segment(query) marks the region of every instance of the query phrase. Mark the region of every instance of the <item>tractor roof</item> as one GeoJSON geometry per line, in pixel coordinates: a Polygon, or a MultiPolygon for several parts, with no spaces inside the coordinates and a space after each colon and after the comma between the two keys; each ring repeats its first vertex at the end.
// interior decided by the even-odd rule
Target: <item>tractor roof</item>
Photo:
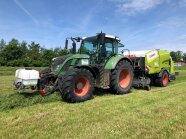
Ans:
{"type": "Polygon", "coordinates": [[[105,37],[115,39],[119,41],[120,41],[119,37],[106,34],[105,37]]]}
{"type": "MultiPolygon", "coordinates": [[[[105,33],[105,37],[108,38],[115,39],[119,41],[120,41],[120,38],[119,37],[106,34],[105,33]]],[[[91,39],[97,36],[92,36],[90,37],[82,37],[83,40],[91,38],[89,39],[91,39]]]]}

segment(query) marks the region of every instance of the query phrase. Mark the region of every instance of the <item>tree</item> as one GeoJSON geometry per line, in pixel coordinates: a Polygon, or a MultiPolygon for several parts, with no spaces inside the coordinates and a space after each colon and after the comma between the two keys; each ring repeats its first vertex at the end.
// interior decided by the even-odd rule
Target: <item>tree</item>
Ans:
{"type": "Polygon", "coordinates": [[[42,53],[42,56],[43,66],[48,66],[50,63],[52,59],[52,58],[57,57],[57,55],[54,51],[50,49],[51,50],[47,49],[44,49],[42,53]]]}
{"type": "Polygon", "coordinates": [[[183,56],[183,60],[186,64],[186,53],[184,53],[183,56]]]}
{"type": "Polygon", "coordinates": [[[171,51],[170,54],[172,58],[174,61],[178,61],[182,60],[183,54],[183,52],[181,51],[175,51],[177,52],[171,51]]]}
{"type": "Polygon", "coordinates": [[[57,47],[53,49],[54,53],[57,54],[58,54],[61,49],[60,47],[57,47]]]}
{"type": "Polygon", "coordinates": [[[2,40],[1,38],[0,43],[0,51],[3,50],[3,49],[6,45],[6,43],[3,38],[2,40]]]}
{"type": "Polygon", "coordinates": [[[176,53],[177,57],[177,61],[178,61],[182,60],[183,52],[181,51],[177,51],[176,53]]]}
{"type": "Polygon", "coordinates": [[[67,53],[69,52],[65,49],[61,49],[61,47],[56,47],[58,48],[54,48],[54,50],[53,50],[56,55],[57,56],[61,56],[69,54],[67,53]]]}
{"type": "Polygon", "coordinates": [[[22,52],[23,56],[22,54],[22,58],[27,58],[28,56],[28,51],[27,42],[26,41],[22,41],[21,45],[20,43],[20,48],[22,52]]]}
{"type": "Polygon", "coordinates": [[[32,43],[28,45],[29,49],[28,55],[30,59],[32,59],[36,60],[40,59],[41,55],[40,57],[40,49],[41,49],[40,45],[34,42],[30,42],[32,43]]]}
{"type": "Polygon", "coordinates": [[[59,56],[67,55],[68,53],[69,52],[65,49],[61,49],[58,53],[58,57],[59,56]]]}
{"type": "Polygon", "coordinates": [[[14,39],[12,39],[6,46],[2,51],[2,56],[4,60],[8,62],[8,61],[15,60],[17,59],[22,58],[23,54],[21,48],[20,49],[18,40],[14,39]]]}
{"type": "Polygon", "coordinates": [[[0,66],[4,66],[5,64],[5,62],[3,56],[3,52],[2,52],[6,45],[6,43],[2,38],[0,41],[0,66]]]}

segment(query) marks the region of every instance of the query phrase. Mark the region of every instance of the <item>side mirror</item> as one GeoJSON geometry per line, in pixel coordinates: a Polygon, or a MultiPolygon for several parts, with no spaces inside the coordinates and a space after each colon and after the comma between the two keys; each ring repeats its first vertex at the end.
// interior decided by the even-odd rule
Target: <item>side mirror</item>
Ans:
{"type": "Polygon", "coordinates": [[[105,41],[105,33],[100,33],[99,36],[99,40],[101,45],[104,45],[105,41]]]}
{"type": "Polygon", "coordinates": [[[65,42],[65,48],[67,51],[68,47],[68,39],[66,39],[65,42]]]}

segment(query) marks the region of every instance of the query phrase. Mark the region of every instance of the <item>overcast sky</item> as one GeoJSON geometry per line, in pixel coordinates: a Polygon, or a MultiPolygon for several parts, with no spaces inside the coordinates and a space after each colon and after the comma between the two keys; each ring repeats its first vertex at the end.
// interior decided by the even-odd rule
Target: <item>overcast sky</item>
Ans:
{"type": "Polygon", "coordinates": [[[83,37],[88,36],[92,36],[101,31],[111,35],[118,35],[127,49],[134,50],[166,49],[169,50],[181,50],[186,52],[186,0],[0,0],[0,38],[4,38],[7,42],[12,38],[16,38],[21,41],[24,40],[28,42],[33,41],[39,43],[47,48],[52,48],[58,46],[64,46],[64,41],[66,37],[73,36],[79,36],[83,37]]]}

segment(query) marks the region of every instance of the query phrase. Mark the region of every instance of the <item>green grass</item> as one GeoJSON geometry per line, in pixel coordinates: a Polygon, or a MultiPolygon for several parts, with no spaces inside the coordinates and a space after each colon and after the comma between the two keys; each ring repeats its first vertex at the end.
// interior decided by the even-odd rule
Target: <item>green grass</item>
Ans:
{"type": "MultiPolygon", "coordinates": [[[[0,66],[0,76],[7,75],[15,75],[15,71],[20,68],[23,68],[21,67],[4,67],[0,66]]],[[[44,67],[32,67],[33,69],[38,70],[44,69],[44,67]]]]}
{"type": "Polygon", "coordinates": [[[18,94],[11,86],[14,76],[1,76],[0,83],[0,138],[173,138],[171,139],[180,138],[186,138],[186,71],[181,70],[179,75],[176,81],[172,82],[166,87],[161,88],[159,87],[152,87],[151,91],[147,91],[140,89],[132,89],[131,93],[126,95],[113,95],[107,90],[96,90],[94,97],[94,99],[83,103],[71,104],[61,101],[60,96],[56,93],[44,97],[37,94],[18,94]]]}
{"type": "Polygon", "coordinates": [[[175,70],[186,70],[186,66],[181,66],[179,67],[175,67],[175,70]]]}

